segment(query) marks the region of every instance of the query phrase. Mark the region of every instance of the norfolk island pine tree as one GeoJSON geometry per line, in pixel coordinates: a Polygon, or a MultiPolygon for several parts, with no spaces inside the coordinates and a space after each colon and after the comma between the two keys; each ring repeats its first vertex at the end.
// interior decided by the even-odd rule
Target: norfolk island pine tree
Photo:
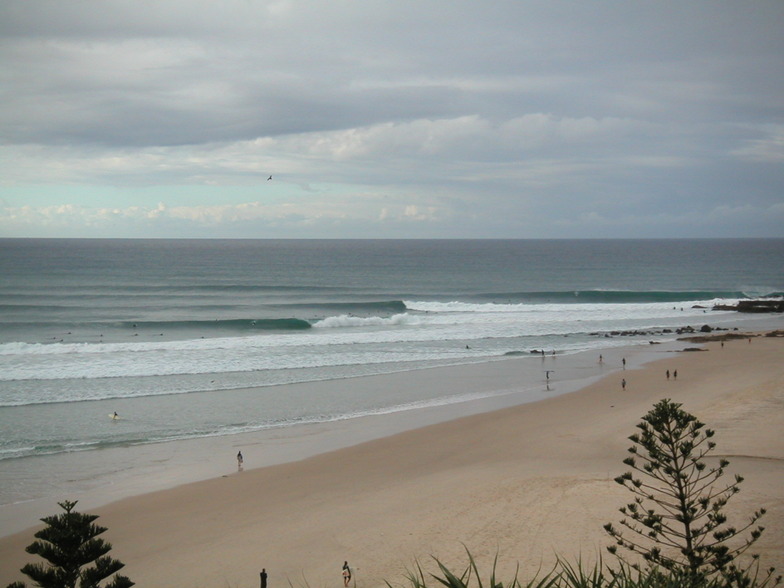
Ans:
{"type": "MultiPolygon", "coordinates": [[[[749,586],[756,583],[757,556],[752,556],[753,563],[744,568],[738,566],[737,561],[760,537],[765,528],[756,524],[765,513],[764,509],[756,510],[741,528],[730,525],[724,509],[729,499],[739,492],[743,478],[737,474],[728,485],[717,484],[729,462],[721,457],[717,466],[709,467],[705,460],[717,445],[711,440],[715,432],[707,428],[696,417],[681,409],[681,405],[665,399],[658,402],[636,427],[641,431],[628,438],[635,444],[627,450],[631,454],[622,462],[633,469],[614,479],[634,494],[634,500],[619,510],[626,517],[619,522],[625,531],[608,523],[604,528],[617,542],[607,549],[618,556],[618,547],[637,553],[652,566],[664,569],[682,580],[684,586],[701,586],[708,578],[720,576],[728,585],[749,586]]],[[[761,582],[763,586],[771,580],[778,584],[781,578],[773,579],[772,567],[761,582]]]]}
{"type": "MultiPolygon", "coordinates": [[[[20,570],[39,586],[45,588],[99,588],[101,582],[114,575],[113,580],[104,588],[129,588],[135,584],[127,577],[116,573],[125,566],[122,562],[107,555],[112,548],[111,544],[98,537],[108,529],[94,524],[98,516],[74,511],[77,501],[65,501],[57,504],[66,512],[41,519],[47,526],[35,533],[36,540],[26,548],[27,552],[41,557],[47,561],[49,565],[40,563],[26,565],[20,570]]],[[[23,582],[15,582],[7,588],[22,588],[26,586],[23,582]]]]}

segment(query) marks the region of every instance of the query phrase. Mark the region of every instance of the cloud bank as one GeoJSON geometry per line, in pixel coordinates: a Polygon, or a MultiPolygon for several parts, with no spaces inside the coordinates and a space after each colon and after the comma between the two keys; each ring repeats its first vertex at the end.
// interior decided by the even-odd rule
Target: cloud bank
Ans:
{"type": "Polygon", "coordinates": [[[784,35],[784,5],[776,0],[747,5],[733,2],[588,3],[571,1],[427,2],[260,1],[192,2],[8,0],[0,10],[0,236],[245,237],[721,237],[784,236],[784,35]]]}

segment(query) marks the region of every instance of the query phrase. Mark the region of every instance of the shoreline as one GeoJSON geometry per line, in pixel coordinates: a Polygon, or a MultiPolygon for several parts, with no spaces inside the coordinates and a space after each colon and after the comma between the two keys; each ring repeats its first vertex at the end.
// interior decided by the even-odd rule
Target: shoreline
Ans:
{"type": "Polygon", "coordinates": [[[622,370],[621,357],[627,357],[629,369],[657,359],[662,354],[681,350],[685,344],[677,340],[653,346],[641,343],[603,350],[604,364],[598,365],[596,351],[582,351],[574,354],[499,358],[488,361],[334,380],[315,381],[281,386],[312,389],[310,394],[317,397],[321,390],[336,386],[349,385],[362,388],[428,387],[464,393],[467,399],[339,420],[302,424],[231,435],[197,438],[36,457],[0,463],[0,473],[8,479],[19,479],[45,471],[56,477],[69,480],[64,487],[58,487],[56,500],[50,494],[0,504],[0,538],[34,526],[41,517],[50,514],[52,504],[64,497],[79,499],[81,509],[94,508],[129,497],[236,473],[234,457],[239,449],[244,451],[244,471],[296,461],[407,431],[476,414],[486,413],[573,392],[612,372],[622,370]],[[31,461],[37,467],[33,473],[26,472],[31,461]]]}
{"type": "MultiPolygon", "coordinates": [[[[331,424],[332,438],[317,427],[299,440],[277,438],[280,461],[265,455],[265,463],[242,472],[228,471],[221,456],[223,473],[150,492],[138,487],[122,498],[80,497],[80,511],[98,513],[116,550],[111,553],[127,564],[126,573],[139,584],[198,586],[226,582],[233,586],[256,586],[258,570],[266,566],[277,583],[296,577],[298,568],[308,580],[323,583],[342,560],[369,561],[358,569],[363,585],[378,585],[378,579],[403,580],[401,565],[432,554],[462,565],[461,540],[478,557],[491,556],[503,543],[502,559],[521,559],[508,545],[530,545],[530,531],[510,531],[502,505],[511,503],[531,517],[552,516],[562,508],[577,521],[588,494],[609,522],[626,497],[608,482],[621,470],[627,433],[660,395],[656,389],[662,377],[657,368],[664,362],[681,371],[681,379],[667,384],[689,392],[684,407],[716,430],[720,451],[729,432],[732,460],[752,465],[763,482],[756,482],[751,497],[772,496],[782,505],[781,490],[769,490],[784,487],[781,466],[784,450],[771,426],[782,421],[781,412],[750,413],[748,382],[781,375],[768,359],[781,356],[781,340],[774,339],[755,346],[742,340],[728,341],[725,349],[715,342],[700,343],[709,351],[658,356],[665,346],[616,348],[605,354],[606,372],[574,379],[574,389],[521,404],[517,402],[459,415],[464,406],[452,405],[454,412],[417,410],[397,419],[362,417],[372,422],[331,424]],[[158,534],[172,533],[186,542],[155,555],[145,547],[158,516],[158,534]],[[193,531],[210,529],[229,550],[205,551],[214,542],[193,531]],[[628,390],[620,391],[618,358],[627,357],[628,390]],[[188,559],[195,559],[189,582],[178,577],[188,559]],[[746,416],[740,435],[733,425],[733,409],[746,416]],[[716,361],[719,352],[735,351],[732,362],[716,361]],[[699,366],[702,380],[690,385],[689,373],[699,366]],[[285,548],[264,548],[265,540],[277,539],[285,548]],[[373,547],[375,559],[363,554],[359,546],[373,547]],[[498,522],[503,531],[494,536],[490,522],[498,522]],[[327,552],[335,552],[327,562],[314,561],[327,552]],[[597,491],[614,499],[609,513],[607,497],[597,498],[597,491]],[[475,551],[472,537],[479,537],[482,547],[475,551]],[[256,500],[257,496],[272,497],[269,504],[256,500]],[[721,419],[718,426],[702,409],[721,419]],[[640,381],[653,388],[637,389],[638,376],[640,381]],[[408,502],[412,513],[398,512],[408,502]],[[764,358],[755,357],[757,347],[765,352],[764,358]],[[459,529],[468,529],[468,537],[460,537],[459,529]],[[563,499],[553,503],[553,492],[563,499]],[[188,556],[189,545],[198,554],[188,556]],[[457,500],[443,492],[455,492],[457,500]]],[[[20,579],[16,570],[24,560],[23,547],[33,539],[29,529],[0,539],[0,583],[20,579]]],[[[472,384],[462,372],[473,372],[480,382],[494,371],[483,363],[483,369],[436,368],[436,377],[463,389],[472,384]]],[[[559,544],[575,545],[587,558],[599,552],[583,542],[595,542],[596,528],[571,530],[568,541],[557,535],[559,544]]],[[[764,539],[773,534],[782,548],[782,508],[774,518],[770,507],[764,539]]],[[[250,433],[230,438],[223,448],[251,447],[250,433]]],[[[540,533],[558,532],[556,523],[541,522],[540,533]]],[[[545,559],[547,548],[540,541],[533,562],[545,559]]],[[[41,516],[55,513],[56,505],[49,500],[41,516]]],[[[529,570],[532,562],[524,558],[520,571],[529,570]]],[[[763,556],[764,566],[779,564],[763,556]]],[[[773,385],[768,396],[783,393],[773,385]]],[[[564,558],[573,555],[566,549],[558,550],[564,558]]],[[[561,520],[561,530],[575,525],[561,520]]],[[[256,438],[257,447],[270,440],[256,438]]],[[[682,339],[672,347],[687,347],[682,339]]],[[[509,368],[515,359],[503,360],[509,368]]]]}

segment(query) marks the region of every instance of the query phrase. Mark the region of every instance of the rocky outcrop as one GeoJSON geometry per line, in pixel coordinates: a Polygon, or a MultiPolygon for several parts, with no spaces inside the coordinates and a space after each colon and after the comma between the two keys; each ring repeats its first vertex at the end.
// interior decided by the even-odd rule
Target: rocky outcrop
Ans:
{"type": "MultiPolygon", "coordinates": [[[[626,330],[622,331],[594,332],[589,333],[589,335],[607,338],[618,337],[657,336],[665,335],[674,333],[680,335],[687,334],[691,334],[699,332],[706,333],[711,333],[714,331],[726,331],[726,328],[718,327],[713,327],[706,324],[698,328],[688,325],[673,329],[668,328],[645,330],[626,330]]],[[[539,351],[535,350],[530,353],[539,353],[539,351]]]]}
{"type": "Polygon", "coordinates": [[[735,305],[717,305],[713,306],[712,310],[734,311],[748,313],[765,313],[784,312],[784,299],[779,299],[773,300],[767,299],[765,300],[741,300],[735,305]]]}

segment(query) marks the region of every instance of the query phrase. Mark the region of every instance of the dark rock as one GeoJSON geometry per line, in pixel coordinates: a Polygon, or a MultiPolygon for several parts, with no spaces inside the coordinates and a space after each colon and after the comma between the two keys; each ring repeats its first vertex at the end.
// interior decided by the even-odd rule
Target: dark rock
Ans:
{"type": "Polygon", "coordinates": [[[711,309],[722,311],[733,311],[749,313],[763,313],[784,312],[784,299],[776,300],[741,300],[735,305],[716,305],[711,309]]]}
{"type": "Polygon", "coordinates": [[[739,301],[737,307],[738,312],[759,313],[780,312],[784,312],[784,300],[746,300],[742,301],[739,301]]]}

